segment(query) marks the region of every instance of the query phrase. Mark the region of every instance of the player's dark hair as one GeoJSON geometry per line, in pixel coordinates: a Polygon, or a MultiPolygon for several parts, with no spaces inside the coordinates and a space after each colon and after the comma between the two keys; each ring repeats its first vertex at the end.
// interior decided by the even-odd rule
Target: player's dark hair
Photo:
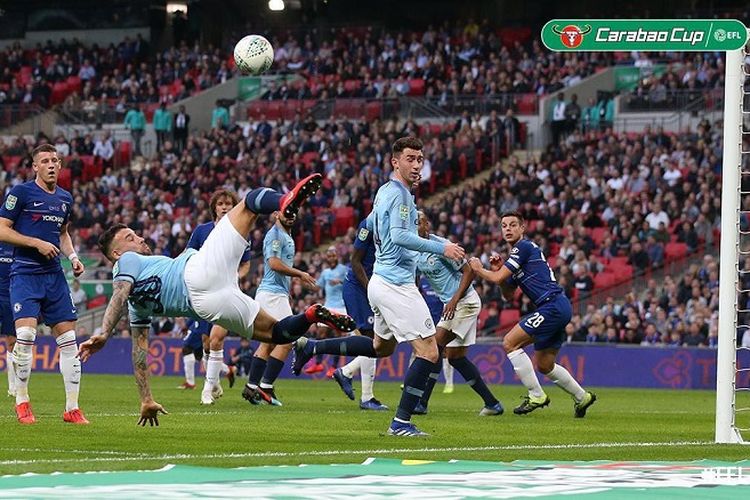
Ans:
{"type": "Polygon", "coordinates": [[[509,211],[505,212],[501,215],[500,220],[502,221],[503,218],[508,217],[516,217],[521,225],[525,225],[525,220],[523,216],[520,212],[516,211],[509,211]]]}
{"type": "Polygon", "coordinates": [[[34,160],[38,154],[43,153],[57,153],[56,149],[52,144],[46,143],[36,147],[32,150],[31,155],[32,160],[34,160]]]}
{"type": "Polygon", "coordinates": [[[422,140],[412,136],[408,136],[397,139],[392,146],[392,152],[393,156],[399,155],[407,148],[419,151],[423,150],[424,146],[422,140]]]}
{"type": "Polygon", "coordinates": [[[232,204],[235,205],[239,202],[238,196],[232,191],[225,189],[219,189],[213,193],[209,203],[209,209],[211,214],[212,220],[216,220],[216,207],[220,199],[224,197],[228,197],[232,200],[232,204]]]}
{"type": "Polygon", "coordinates": [[[128,227],[124,224],[118,223],[110,227],[99,237],[98,241],[98,245],[102,253],[107,259],[112,260],[110,256],[110,250],[111,244],[118,232],[128,227]]]}

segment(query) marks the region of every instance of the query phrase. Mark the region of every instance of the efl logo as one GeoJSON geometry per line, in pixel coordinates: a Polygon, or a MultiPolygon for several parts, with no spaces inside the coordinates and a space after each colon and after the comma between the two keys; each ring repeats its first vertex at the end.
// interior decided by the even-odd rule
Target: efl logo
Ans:
{"type": "Polygon", "coordinates": [[[562,44],[571,49],[578,47],[583,42],[583,36],[591,32],[592,29],[590,25],[587,25],[582,29],[574,25],[565,26],[562,30],[556,25],[552,27],[552,31],[560,37],[562,44]]]}

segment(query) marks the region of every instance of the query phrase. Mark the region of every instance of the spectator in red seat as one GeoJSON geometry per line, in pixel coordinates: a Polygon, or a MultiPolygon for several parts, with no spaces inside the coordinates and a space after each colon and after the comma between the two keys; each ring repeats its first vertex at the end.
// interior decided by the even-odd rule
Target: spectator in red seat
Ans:
{"type": "Polygon", "coordinates": [[[631,247],[630,254],[628,260],[629,264],[630,264],[637,269],[643,271],[647,269],[650,265],[650,261],[648,253],[644,250],[642,244],[636,239],[638,238],[632,237],[634,238],[631,242],[631,247]]]}

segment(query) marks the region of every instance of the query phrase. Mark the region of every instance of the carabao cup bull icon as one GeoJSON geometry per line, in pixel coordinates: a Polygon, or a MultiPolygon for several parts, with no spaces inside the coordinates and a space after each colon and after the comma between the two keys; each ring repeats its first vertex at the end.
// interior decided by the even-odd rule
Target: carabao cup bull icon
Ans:
{"type": "Polygon", "coordinates": [[[560,36],[561,42],[568,48],[572,49],[577,47],[583,42],[583,36],[589,33],[592,29],[590,25],[585,25],[583,29],[580,28],[574,25],[567,25],[562,30],[556,25],[552,27],[552,31],[556,34],[560,36]]]}

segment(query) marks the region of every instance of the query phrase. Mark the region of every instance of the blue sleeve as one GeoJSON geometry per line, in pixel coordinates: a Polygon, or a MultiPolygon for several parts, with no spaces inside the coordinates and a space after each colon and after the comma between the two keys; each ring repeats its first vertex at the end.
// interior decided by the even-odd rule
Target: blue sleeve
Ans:
{"type": "Polygon", "coordinates": [[[283,244],[282,240],[279,238],[279,234],[274,231],[269,231],[269,232],[264,239],[263,246],[263,254],[265,261],[272,257],[281,258],[282,254],[283,244]]]}
{"type": "Polygon", "coordinates": [[[532,249],[532,246],[530,242],[526,240],[522,240],[516,244],[511,251],[510,256],[503,265],[514,274],[524,266],[528,260],[532,249]]]}
{"type": "Polygon", "coordinates": [[[191,235],[187,244],[187,248],[191,248],[197,250],[199,250],[201,246],[200,238],[199,234],[201,225],[195,229],[191,235]]]}
{"type": "Polygon", "coordinates": [[[0,217],[6,218],[15,222],[20,214],[25,203],[25,198],[24,191],[20,184],[11,189],[5,200],[5,201],[0,209],[0,217]]]}
{"type": "Polygon", "coordinates": [[[125,252],[115,264],[113,268],[113,282],[118,281],[126,281],[134,284],[141,271],[141,259],[139,255],[133,252],[125,252]]]}
{"type": "Polygon", "coordinates": [[[372,243],[372,231],[367,228],[367,220],[363,220],[360,224],[358,228],[357,236],[354,240],[353,246],[355,250],[367,250],[372,243]]]}
{"type": "Polygon", "coordinates": [[[317,281],[317,285],[321,288],[324,289],[327,281],[328,279],[328,269],[326,269],[321,272],[319,277],[317,281]]]}
{"type": "Polygon", "coordinates": [[[251,260],[252,256],[250,247],[248,247],[243,253],[240,262],[242,264],[251,260]]]}
{"type": "Polygon", "coordinates": [[[64,220],[63,225],[67,224],[70,220],[70,217],[72,213],[73,203],[72,195],[66,191],[62,201],[69,207],[64,212],[64,220]]]}
{"type": "Polygon", "coordinates": [[[388,208],[390,223],[389,229],[391,238],[395,244],[414,251],[425,252],[441,255],[446,244],[422,238],[409,227],[412,207],[404,194],[400,196],[394,196],[390,202],[388,208]]]}

